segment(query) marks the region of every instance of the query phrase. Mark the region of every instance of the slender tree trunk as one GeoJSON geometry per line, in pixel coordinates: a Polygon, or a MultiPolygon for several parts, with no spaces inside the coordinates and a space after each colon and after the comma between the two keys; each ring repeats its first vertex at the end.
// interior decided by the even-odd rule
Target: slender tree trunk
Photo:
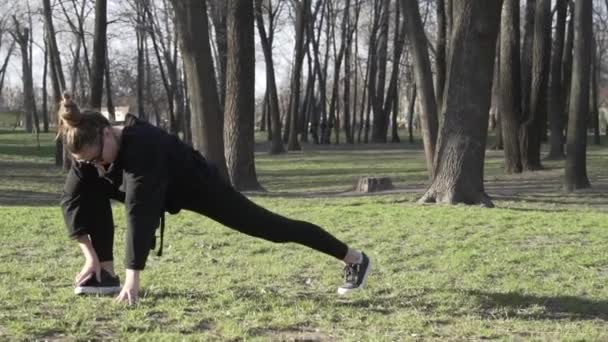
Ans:
{"type": "Polygon", "coordinates": [[[446,37],[447,33],[446,16],[445,0],[436,0],[437,33],[435,64],[436,75],[435,90],[437,107],[437,111],[441,116],[443,101],[443,89],[445,84],[446,64],[446,48],[447,50],[446,37]]]}
{"type": "Polygon", "coordinates": [[[112,86],[110,72],[110,63],[108,55],[108,50],[106,45],[106,60],[105,64],[106,66],[105,71],[105,75],[104,80],[105,78],[106,96],[106,104],[109,115],[109,119],[112,121],[115,121],[115,110],[112,97],[112,86]]]}
{"type": "Polygon", "coordinates": [[[227,0],[208,0],[211,16],[211,20],[216,34],[215,39],[217,47],[219,70],[218,69],[219,85],[220,107],[223,108],[225,103],[226,89],[227,38],[227,0]]]}
{"type": "Polygon", "coordinates": [[[224,153],[223,128],[223,117],[221,113],[209,40],[208,23],[206,1],[191,1],[171,0],[177,18],[176,24],[180,39],[180,44],[184,63],[185,75],[189,76],[187,80],[188,95],[192,117],[192,141],[195,148],[201,151],[206,158],[218,167],[220,174],[224,179],[229,180],[224,153]]]}
{"type": "MultiPolygon", "coordinates": [[[[573,57],[574,34],[575,12],[574,6],[570,1],[570,19],[567,26],[567,34],[563,54],[562,78],[564,87],[562,99],[564,99],[564,115],[562,116],[563,120],[563,126],[567,131],[568,121],[568,111],[570,107],[569,100],[570,102],[570,90],[572,77],[573,57]]],[[[562,135],[562,142],[565,142],[565,137],[562,135]]]]}
{"type": "Polygon", "coordinates": [[[420,89],[420,98],[422,106],[422,112],[419,116],[421,125],[426,159],[430,178],[434,179],[434,169],[433,164],[435,156],[438,126],[437,107],[433,84],[431,69],[427,48],[427,41],[418,6],[415,0],[402,0],[402,8],[407,28],[407,34],[411,45],[414,63],[414,71],[416,84],[420,89]]]}
{"type": "Polygon", "coordinates": [[[301,149],[298,139],[297,123],[299,115],[300,101],[301,72],[304,53],[304,43],[307,17],[310,5],[309,4],[309,0],[302,0],[297,3],[296,27],[296,38],[295,51],[294,70],[292,76],[290,118],[290,132],[288,142],[288,151],[296,151],[301,149]]]}
{"type": "Polygon", "coordinates": [[[505,171],[507,174],[522,173],[522,168],[518,134],[521,117],[520,70],[520,55],[519,51],[520,43],[520,13],[519,0],[504,0],[502,14],[500,34],[501,38],[500,61],[500,91],[498,104],[501,117],[501,126],[502,132],[505,163],[505,171]]]}
{"type": "Polygon", "coordinates": [[[587,119],[589,111],[589,102],[590,68],[592,61],[592,42],[593,38],[592,15],[592,0],[578,0],[575,4],[575,28],[572,81],[570,97],[569,118],[566,149],[567,153],[565,171],[565,190],[571,191],[590,187],[586,166],[587,134],[587,119]]]}
{"type": "Polygon", "coordinates": [[[266,33],[262,15],[262,0],[255,0],[257,26],[263,50],[266,67],[266,73],[269,114],[271,118],[271,123],[272,137],[270,150],[270,154],[278,154],[286,152],[281,138],[281,126],[279,102],[275,78],[274,63],[272,56],[272,47],[266,33]]]}
{"type": "Polygon", "coordinates": [[[601,66],[596,47],[596,42],[594,37],[592,47],[592,54],[591,89],[591,102],[592,108],[591,112],[592,118],[591,117],[594,134],[594,139],[593,141],[595,145],[601,145],[600,134],[599,112],[598,99],[598,80],[599,70],[601,66]]]}
{"type": "Polygon", "coordinates": [[[549,94],[549,103],[550,141],[550,150],[547,159],[561,159],[565,158],[563,146],[563,128],[564,106],[565,102],[563,99],[564,90],[565,86],[562,82],[562,65],[565,36],[565,28],[567,12],[567,0],[557,0],[556,4],[557,12],[557,17],[553,51],[551,65],[551,72],[549,94]]]}
{"type": "Polygon", "coordinates": [[[417,94],[417,88],[416,83],[412,84],[412,88],[410,98],[408,109],[408,127],[409,143],[412,144],[414,143],[413,130],[413,120],[416,100],[417,94]]]}
{"type": "Polygon", "coordinates": [[[484,190],[483,176],[488,116],[491,97],[491,87],[494,63],[495,47],[500,21],[501,1],[473,0],[462,0],[454,3],[454,23],[450,51],[446,90],[446,116],[438,142],[438,149],[434,175],[432,183],[425,195],[419,201],[426,202],[476,204],[480,203],[488,207],[494,206],[484,190]]]}
{"type": "MultiPolygon", "coordinates": [[[[48,100],[47,80],[48,72],[48,62],[49,56],[47,40],[45,36],[44,43],[44,61],[42,81],[42,105],[43,127],[44,133],[49,133],[49,125],[48,100]]],[[[0,95],[1,93],[1,83],[0,85],[0,95]]]]}
{"type": "Polygon", "coordinates": [[[385,94],[387,62],[388,56],[388,34],[390,5],[390,1],[382,0],[380,21],[377,42],[377,79],[375,83],[375,92],[372,105],[374,115],[372,129],[372,142],[377,143],[387,143],[387,132],[389,117],[383,106],[385,94]]]}
{"type": "Polygon", "coordinates": [[[95,21],[93,55],[92,68],[90,77],[91,89],[89,104],[91,108],[101,108],[104,84],[103,83],[104,72],[106,56],[106,48],[107,40],[106,36],[107,26],[107,0],[95,0],[95,21]]]}
{"type": "Polygon", "coordinates": [[[23,107],[27,132],[30,133],[34,132],[34,123],[33,123],[35,107],[34,100],[34,94],[32,72],[29,60],[30,56],[28,46],[29,48],[30,30],[28,27],[21,27],[21,24],[17,20],[15,16],[13,16],[14,28],[13,37],[19,46],[22,59],[22,70],[23,92],[23,107]]]}
{"type": "MultiPolygon", "coordinates": [[[[496,140],[493,148],[497,150],[502,150],[504,147],[502,132],[501,114],[498,108],[498,105],[500,93],[500,52],[501,48],[500,39],[497,39],[496,47],[494,73],[492,87],[492,95],[491,103],[490,116],[494,115],[494,121],[495,123],[493,128],[495,133],[496,140]]],[[[499,36],[500,38],[500,31],[499,36]]]]}

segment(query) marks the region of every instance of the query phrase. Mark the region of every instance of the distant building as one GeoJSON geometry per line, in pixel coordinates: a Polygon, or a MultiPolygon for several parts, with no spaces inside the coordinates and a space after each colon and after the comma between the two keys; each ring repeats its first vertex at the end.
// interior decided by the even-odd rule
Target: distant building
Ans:
{"type": "MultiPolygon", "coordinates": [[[[124,122],[126,116],[129,112],[130,106],[116,106],[114,110],[115,114],[115,118],[114,122],[124,122]]],[[[100,113],[104,116],[109,119],[109,113],[107,107],[102,107],[100,113]]]]}

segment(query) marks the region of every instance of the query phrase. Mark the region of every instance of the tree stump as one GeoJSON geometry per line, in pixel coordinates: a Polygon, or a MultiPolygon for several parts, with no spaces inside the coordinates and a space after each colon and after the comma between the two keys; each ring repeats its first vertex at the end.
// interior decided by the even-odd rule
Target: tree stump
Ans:
{"type": "Polygon", "coordinates": [[[389,177],[361,177],[358,181],[355,190],[356,192],[367,193],[377,192],[387,190],[393,189],[394,187],[389,177]]]}

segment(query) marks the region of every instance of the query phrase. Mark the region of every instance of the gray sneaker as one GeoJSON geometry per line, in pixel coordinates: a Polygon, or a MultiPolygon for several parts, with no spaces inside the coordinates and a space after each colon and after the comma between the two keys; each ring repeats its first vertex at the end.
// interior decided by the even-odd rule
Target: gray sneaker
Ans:
{"type": "Polygon", "coordinates": [[[344,271],[345,283],[338,288],[338,294],[345,295],[360,289],[364,288],[367,282],[367,278],[372,268],[372,263],[370,258],[364,253],[362,253],[362,262],[359,264],[348,264],[344,267],[344,271]]]}
{"type": "Polygon", "coordinates": [[[100,274],[101,282],[97,281],[96,277],[93,276],[80,286],[75,287],[74,292],[77,295],[91,294],[96,295],[108,295],[120,292],[121,289],[120,282],[118,275],[112,276],[106,271],[102,269],[100,274]]]}

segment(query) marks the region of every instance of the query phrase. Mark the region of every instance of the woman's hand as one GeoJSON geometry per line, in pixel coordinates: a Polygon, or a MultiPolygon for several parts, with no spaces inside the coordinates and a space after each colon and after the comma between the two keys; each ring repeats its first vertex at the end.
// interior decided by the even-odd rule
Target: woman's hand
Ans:
{"type": "Polygon", "coordinates": [[[121,291],[117,297],[116,296],[115,302],[120,303],[124,303],[130,305],[135,305],[138,300],[138,296],[140,287],[139,282],[139,277],[140,271],[136,270],[126,269],[126,277],[124,285],[121,291]]]}
{"type": "Polygon", "coordinates": [[[100,274],[101,270],[101,266],[99,261],[95,258],[89,258],[87,257],[84,265],[80,272],[79,272],[75,278],[75,282],[77,286],[80,286],[87,281],[92,277],[95,276],[99,283],[101,281],[100,274]]]}

